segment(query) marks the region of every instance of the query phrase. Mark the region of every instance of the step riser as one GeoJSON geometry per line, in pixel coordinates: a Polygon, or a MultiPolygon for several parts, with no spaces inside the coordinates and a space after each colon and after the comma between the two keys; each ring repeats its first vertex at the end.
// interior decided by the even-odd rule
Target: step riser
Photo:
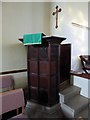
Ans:
{"type": "Polygon", "coordinates": [[[63,106],[63,102],[61,105],[61,108],[63,112],[67,119],[68,118],[74,118],[74,115],[72,111],[70,109],[69,111],[69,107],[68,109],[64,104],[63,106]]]}
{"type": "Polygon", "coordinates": [[[65,96],[59,93],[59,96],[60,104],[65,102],[69,99],[76,95],[80,94],[80,89],[79,91],[75,91],[65,96]]]}
{"type": "Polygon", "coordinates": [[[71,112],[73,113],[71,114],[76,114],[88,107],[88,104],[86,104],[81,107],[77,110],[76,111],[65,104],[63,103],[61,105],[62,107],[63,105],[65,109],[67,109],[71,112]]]}
{"type": "Polygon", "coordinates": [[[82,116],[84,118],[88,118],[88,108],[89,102],[88,104],[88,99],[80,95],[80,90],[82,90],[78,87],[74,86],[70,86],[70,87],[64,90],[59,93],[60,99],[61,108],[64,114],[67,118],[79,118],[77,117],[82,116]]]}
{"type": "Polygon", "coordinates": [[[72,86],[68,87],[67,89],[65,89],[59,93],[60,99],[60,103],[62,103],[63,101],[63,103],[68,99],[78,94],[80,94],[81,88],[80,88],[76,86],[72,86]]]}
{"type": "Polygon", "coordinates": [[[77,113],[66,105],[62,103],[61,106],[62,110],[64,114],[67,118],[79,118],[77,117],[82,116],[84,118],[88,118],[89,115],[88,110],[88,106],[84,106],[84,108],[83,108],[77,112],[77,113]]]}
{"type": "Polygon", "coordinates": [[[89,115],[89,108],[87,107],[85,108],[77,114],[76,113],[75,118],[79,118],[77,117],[82,116],[83,120],[84,118],[88,118],[88,120],[90,120],[89,115]]]}

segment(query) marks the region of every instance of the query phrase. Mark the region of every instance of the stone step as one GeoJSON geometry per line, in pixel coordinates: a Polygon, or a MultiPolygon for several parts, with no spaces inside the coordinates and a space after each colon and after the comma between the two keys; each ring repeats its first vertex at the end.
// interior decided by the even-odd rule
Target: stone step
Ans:
{"type": "Polygon", "coordinates": [[[88,118],[86,119],[90,120],[90,110],[89,106],[87,107],[82,110],[77,114],[73,117],[76,118],[77,118],[81,116],[84,120],[85,119],[88,118]]]}
{"type": "Polygon", "coordinates": [[[80,94],[80,90],[82,89],[76,86],[69,86],[69,87],[65,89],[62,91],[61,90],[59,94],[60,98],[60,103],[64,102],[63,103],[66,101],[68,101],[66,100],[78,94],[80,94]]]}
{"type": "MultiPolygon", "coordinates": [[[[69,116],[69,118],[75,118],[76,115],[79,115],[80,112],[86,109],[87,109],[88,105],[89,105],[88,100],[88,99],[80,95],[75,95],[75,97],[73,97],[67,100],[66,102],[62,103],[61,102],[61,106],[62,110],[67,117],[69,116]]],[[[86,116],[87,116],[87,115],[86,114],[86,116]]]]}

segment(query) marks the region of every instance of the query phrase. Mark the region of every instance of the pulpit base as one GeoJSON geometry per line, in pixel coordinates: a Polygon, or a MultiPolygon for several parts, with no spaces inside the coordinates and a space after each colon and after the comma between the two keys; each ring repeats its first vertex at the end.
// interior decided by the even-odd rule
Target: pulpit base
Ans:
{"type": "Polygon", "coordinates": [[[25,111],[29,118],[63,118],[63,114],[61,110],[60,105],[59,103],[51,107],[44,106],[39,104],[28,101],[26,105],[25,111]]]}

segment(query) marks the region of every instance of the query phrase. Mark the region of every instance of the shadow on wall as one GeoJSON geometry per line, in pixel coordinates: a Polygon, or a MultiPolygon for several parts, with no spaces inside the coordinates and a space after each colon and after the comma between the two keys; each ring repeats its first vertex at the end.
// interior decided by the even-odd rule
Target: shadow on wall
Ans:
{"type": "Polygon", "coordinates": [[[13,75],[15,83],[15,88],[23,88],[27,87],[27,72],[22,72],[24,73],[17,73],[13,75]]]}
{"type": "Polygon", "coordinates": [[[78,71],[82,71],[82,67],[81,62],[79,56],[79,54],[77,57],[75,56],[72,57],[72,60],[73,62],[71,66],[71,70],[78,71]]]}

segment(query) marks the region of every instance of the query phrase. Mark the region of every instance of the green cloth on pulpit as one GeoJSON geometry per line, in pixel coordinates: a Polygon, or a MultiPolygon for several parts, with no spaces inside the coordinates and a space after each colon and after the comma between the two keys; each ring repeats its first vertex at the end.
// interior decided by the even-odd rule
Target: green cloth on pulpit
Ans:
{"type": "Polygon", "coordinates": [[[42,33],[36,33],[34,34],[24,34],[23,38],[24,40],[24,45],[28,45],[41,44],[42,42],[42,33]]]}

